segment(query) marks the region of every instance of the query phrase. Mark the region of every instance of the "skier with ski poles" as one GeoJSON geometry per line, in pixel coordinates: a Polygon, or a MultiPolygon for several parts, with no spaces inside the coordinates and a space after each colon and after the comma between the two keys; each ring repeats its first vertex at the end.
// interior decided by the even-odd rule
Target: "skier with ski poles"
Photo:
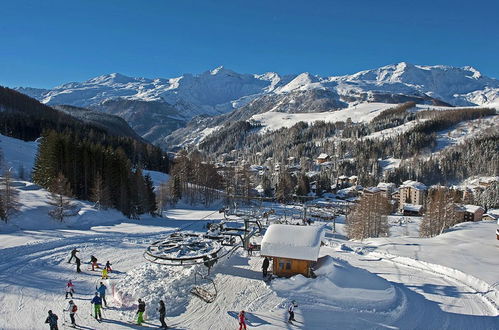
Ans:
{"type": "Polygon", "coordinates": [[[94,305],[94,316],[97,321],[102,321],[101,306],[102,308],[102,300],[99,296],[98,292],[95,292],[95,295],[90,303],[94,305]]]}
{"type": "Polygon", "coordinates": [[[66,286],[65,299],[68,299],[68,295],[70,295],[72,299],[73,298],[74,288],[74,286],[71,280],[69,280],[66,286]]]}
{"type": "Polygon", "coordinates": [[[100,282],[100,286],[95,288],[97,289],[96,290],[99,294],[101,299],[104,304],[105,307],[107,308],[106,294],[107,287],[102,283],[104,282],[100,282]]]}
{"type": "Polygon", "coordinates": [[[243,330],[241,329],[247,330],[246,323],[245,324],[246,320],[245,312],[243,309],[239,314],[238,316],[239,324],[240,325],[239,330],[243,330]]]}
{"type": "Polygon", "coordinates": [[[68,259],[68,263],[72,263],[71,262],[73,258],[77,258],[76,253],[80,251],[76,249],[76,248],[71,251],[71,256],[69,260],[68,259]]]}
{"type": "Polygon", "coordinates": [[[138,315],[137,321],[137,325],[142,325],[143,321],[144,323],[143,315],[145,311],[145,302],[143,301],[139,298],[138,301],[138,309],[136,314],[138,315]]]}
{"type": "Polygon", "coordinates": [[[294,317],[294,308],[299,307],[294,299],[289,306],[288,309],[289,317],[288,322],[291,323],[293,322],[291,321],[296,321],[294,317]]]}
{"type": "Polygon", "coordinates": [[[73,300],[70,300],[68,306],[63,312],[67,311],[69,314],[71,320],[71,324],[74,328],[76,326],[75,319],[75,314],[77,310],[77,306],[74,304],[73,300]]]}
{"type": "Polygon", "coordinates": [[[165,322],[166,310],[165,305],[163,300],[160,300],[159,305],[158,311],[159,313],[159,319],[161,323],[161,328],[167,329],[167,326],[165,322]]]}
{"type": "Polygon", "coordinates": [[[53,310],[49,310],[47,320],[46,318],[45,323],[48,323],[50,327],[50,330],[58,330],[58,316],[51,311],[53,310]]]}
{"type": "Polygon", "coordinates": [[[81,261],[80,258],[76,257],[75,264],[76,262],[76,272],[79,273],[81,272],[80,265],[81,265],[81,261]]]}

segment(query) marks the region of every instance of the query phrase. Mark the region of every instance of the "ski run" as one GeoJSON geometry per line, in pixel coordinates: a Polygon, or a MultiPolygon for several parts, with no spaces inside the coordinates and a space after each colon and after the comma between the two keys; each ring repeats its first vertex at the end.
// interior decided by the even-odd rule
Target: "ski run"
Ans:
{"type": "MultiPolygon", "coordinates": [[[[499,324],[496,258],[498,243],[490,238],[496,227],[494,222],[465,223],[442,235],[429,239],[420,239],[413,233],[417,223],[407,222],[403,231],[399,229],[400,224],[393,224],[392,237],[372,239],[363,242],[347,241],[342,234],[343,224],[339,221],[336,234],[327,226],[320,253],[323,261],[314,279],[298,275],[288,278],[275,278],[270,282],[262,281],[262,259],[257,251],[251,256],[241,249],[218,261],[211,272],[218,294],[212,303],[208,303],[191,294],[195,271],[206,272],[205,266],[182,267],[157,265],[144,260],[143,254],[148,245],[179,229],[188,229],[194,232],[205,232],[207,223],[224,218],[217,210],[179,208],[165,212],[165,218],[126,219],[113,211],[92,213],[94,221],[45,224],[51,221],[44,215],[32,211],[30,222],[25,219],[24,227],[14,220],[11,226],[2,225],[0,264],[0,309],[1,329],[44,329],[49,309],[58,315],[60,329],[70,326],[69,314],[65,312],[69,299],[65,299],[66,284],[70,279],[74,285],[74,302],[78,307],[76,322],[78,329],[128,329],[160,326],[157,309],[159,300],[164,300],[166,308],[166,324],[173,329],[238,329],[238,315],[241,310],[246,311],[246,324],[251,329],[497,329],[499,324]],[[91,300],[101,281],[107,288],[107,307],[102,309],[102,323],[94,319],[91,300]],[[102,268],[109,259],[113,269],[106,280],[101,280],[101,269],[91,270],[90,258],[93,254],[102,268]],[[141,326],[135,325],[139,297],[146,302],[145,322],[141,326]],[[68,261],[72,249],[77,249],[82,262],[81,273],[75,273],[76,265],[68,261]],[[288,308],[293,300],[296,322],[288,323],[288,308]]],[[[37,190],[27,190],[34,195],[37,190]]]]}

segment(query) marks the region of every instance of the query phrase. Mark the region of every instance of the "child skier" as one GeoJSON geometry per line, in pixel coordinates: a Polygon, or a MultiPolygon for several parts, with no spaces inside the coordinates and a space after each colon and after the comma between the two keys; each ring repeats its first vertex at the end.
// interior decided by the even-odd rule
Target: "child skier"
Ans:
{"type": "Polygon", "coordinates": [[[95,319],[99,321],[99,322],[102,321],[101,309],[102,303],[102,299],[99,297],[98,292],[95,292],[95,295],[91,302],[94,306],[94,315],[95,319]]]}
{"type": "Polygon", "coordinates": [[[294,308],[299,306],[298,305],[294,299],[289,306],[288,309],[289,317],[288,322],[291,323],[293,322],[291,321],[296,321],[294,317],[294,308]]]}
{"type": "Polygon", "coordinates": [[[112,270],[110,261],[107,261],[105,267],[108,272],[112,272],[112,270]]]}
{"type": "Polygon", "coordinates": [[[97,288],[96,286],[96,290],[99,294],[102,301],[103,302],[105,307],[107,308],[107,302],[105,296],[106,296],[106,292],[107,288],[103,283],[104,282],[100,282],[100,286],[97,288]]]}
{"type": "Polygon", "coordinates": [[[57,325],[58,320],[58,316],[55,314],[50,310],[49,309],[47,320],[46,318],[45,323],[48,323],[50,327],[50,330],[58,330],[58,323],[57,325]]]}
{"type": "Polygon", "coordinates": [[[243,309],[239,314],[238,316],[239,324],[240,325],[239,330],[245,329],[243,330],[246,330],[247,329],[245,321],[246,321],[245,312],[243,309]]]}
{"type": "Polygon", "coordinates": [[[63,310],[69,312],[69,315],[71,320],[71,324],[73,327],[76,326],[75,319],[75,314],[77,310],[77,306],[74,304],[73,300],[70,300],[68,306],[66,310],[63,310]]]}
{"type": "Polygon", "coordinates": [[[92,255],[91,258],[90,262],[92,266],[92,271],[96,270],[94,269],[96,268],[100,268],[97,263],[97,259],[96,257],[92,255]]]}
{"type": "Polygon", "coordinates": [[[107,268],[103,268],[102,273],[102,279],[109,279],[108,272],[107,268]]]}
{"type": "Polygon", "coordinates": [[[137,321],[137,325],[142,325],[143,321],[144,323],[143,315],[145,311],[145,302],[143,301],[139,298],[138,301],[139,304],[138,305],[137,315],[138,315],[137,321]]]}
{"type": "Polygon", "coordinates": [[[68,299],[68,295],[70,295],[72,299],[73,298],[74,288],[74,286],[71,280],[69,280],[66,286],[65,299],[68,299]]]}

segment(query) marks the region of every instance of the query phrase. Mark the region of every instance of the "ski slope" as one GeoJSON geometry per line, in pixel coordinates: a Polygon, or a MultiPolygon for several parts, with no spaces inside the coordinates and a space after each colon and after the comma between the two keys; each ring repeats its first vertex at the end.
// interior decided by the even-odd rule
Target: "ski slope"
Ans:
{"type": "MultiPolygon", "coordinates": [[[[326,257],[314,280],[299,276],[288,279],[277,279],[268,284],[261,280],[261,259],[257,254],[249,258],[243,250],[218,262],[212,271],[219,294],[213,303],[208,304],[189,293],[194,284],[193,274],[197,269],[161,266],[149,263],[142,256],[144,249],[152,242],[178,229],[203,231],[207,221],[219,220],[223,216],[215,210],[181,208],[168,210],[163,218],[125,219],[116,211],[94,212],[84,207],[79,217],[88,220],[79,222],[74,218],[61,225],[49,219],[41,206],[32,206],[40,228],[36,229],[36,221],[20,216],[12,220],[12,225],[0,225],[0,329],[28,329],[43,328],[47,310],[51,309],[63,319],[62,311],[67,302],[64,298],[64,285],[71,278],[76,288],[75,302],[79,307],[77,322],[84,329],[121,329],[140,328],[130,323],[134,317],[137,298],[144,298],[147,304],[145,327],[157,327],[157,300],[164,299],[167,310],[167,324],[174,329],[237,329],[236,314],[243,309],[247,312],[249,327],[261,329],[360,329],[396,328],[409,329],[497,329],[499,313],[493,301],[493,282],[499,263],[491,258],[499,243],[486,237],[496,224],[488,222],[462,224],[444,235],[430,239],[416,238],[417,219],[406,223],[409,227],[402,230],[393,218],[393,237],[360,242],[346,241],[342,235],[326,232],[327,245],[322,247],[320,253],[326,257]],[[100,273],[88,270],[89,255],[95,255],[101,264],[109,260],[115,270],[107,281],[109,308],[104,309],[104,321],[98,324],[90,315],[90,300],[100,279],[100,273]],[[74,247],[80,250],[83,274],[76,274],[74,264],[68,264],[69,253],[74,247]],[[286,309],[291,299],[298,302],[295,325],[286,324],[286,309]],[[474,280],[491,284],[488,296],[477,290],[474,280]],[[451,269],[457,268],[464,276],[452,276],[451,269]],[[466,266],[474,258],[477,263],[466,266]],[[484,242],[493,245],[485,249],[484,242]]],[[[343,231],[342,224],[338,222],[337,229],[343,231]]]]}

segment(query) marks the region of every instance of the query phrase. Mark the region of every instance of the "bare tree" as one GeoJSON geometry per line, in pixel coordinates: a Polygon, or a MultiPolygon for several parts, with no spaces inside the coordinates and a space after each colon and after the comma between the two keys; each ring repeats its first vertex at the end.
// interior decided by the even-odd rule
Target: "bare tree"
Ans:
{"type": "Polygon", "coordinates": [[[348,237],[352,239],[362,239],[370,237],[389,236],[389,229],[387,217],[391,208],[387,198],[379,193],[377,194],[364,194],[361,198],[359,202],[354,208],[347,218],[346,227],[348,237]]]}
{"type": "Polygon", "coordinates": [[[15,213],[19,206],[18,201],[18,192],[15,188],[12,183],[12,175],[10,170],[4,170],[3,175],[0,179],[0,190],[2,215],[0,216],[6,221],[15,213]]]}
{"type": "Polygon", "coordinates": [[[49,215],[55,219],[62,222],[67,215],[68,217],[68,212],[72,209],[74,205],[71,199],[72,193],[69,183],[62,173],[61,172],[53,181],[49,189],[50,193],[49,198],[49,204],[54,207],[49,211],[49,215]]]}
{"type": "Polygon", "coordinates": [[[446,187],[436,187],[430,189],[427,199],[427,209],[421,223],[419,232],[421,237],[432,237],[442,233],[445,230],[456,224],[459,220],[457,216],[456,207],[453,196],[454,196],[454,192],[446,187]]]}
{"type": "Polygon", "coordinates": [[[112,206],[111,195],[108,186],[106,186],[102,177],[99,172],[94,179],[93,186],[91,192],[90,200],[94,202],[94,207],[99,210],[104,209],[104,210],[112,206]]]}

